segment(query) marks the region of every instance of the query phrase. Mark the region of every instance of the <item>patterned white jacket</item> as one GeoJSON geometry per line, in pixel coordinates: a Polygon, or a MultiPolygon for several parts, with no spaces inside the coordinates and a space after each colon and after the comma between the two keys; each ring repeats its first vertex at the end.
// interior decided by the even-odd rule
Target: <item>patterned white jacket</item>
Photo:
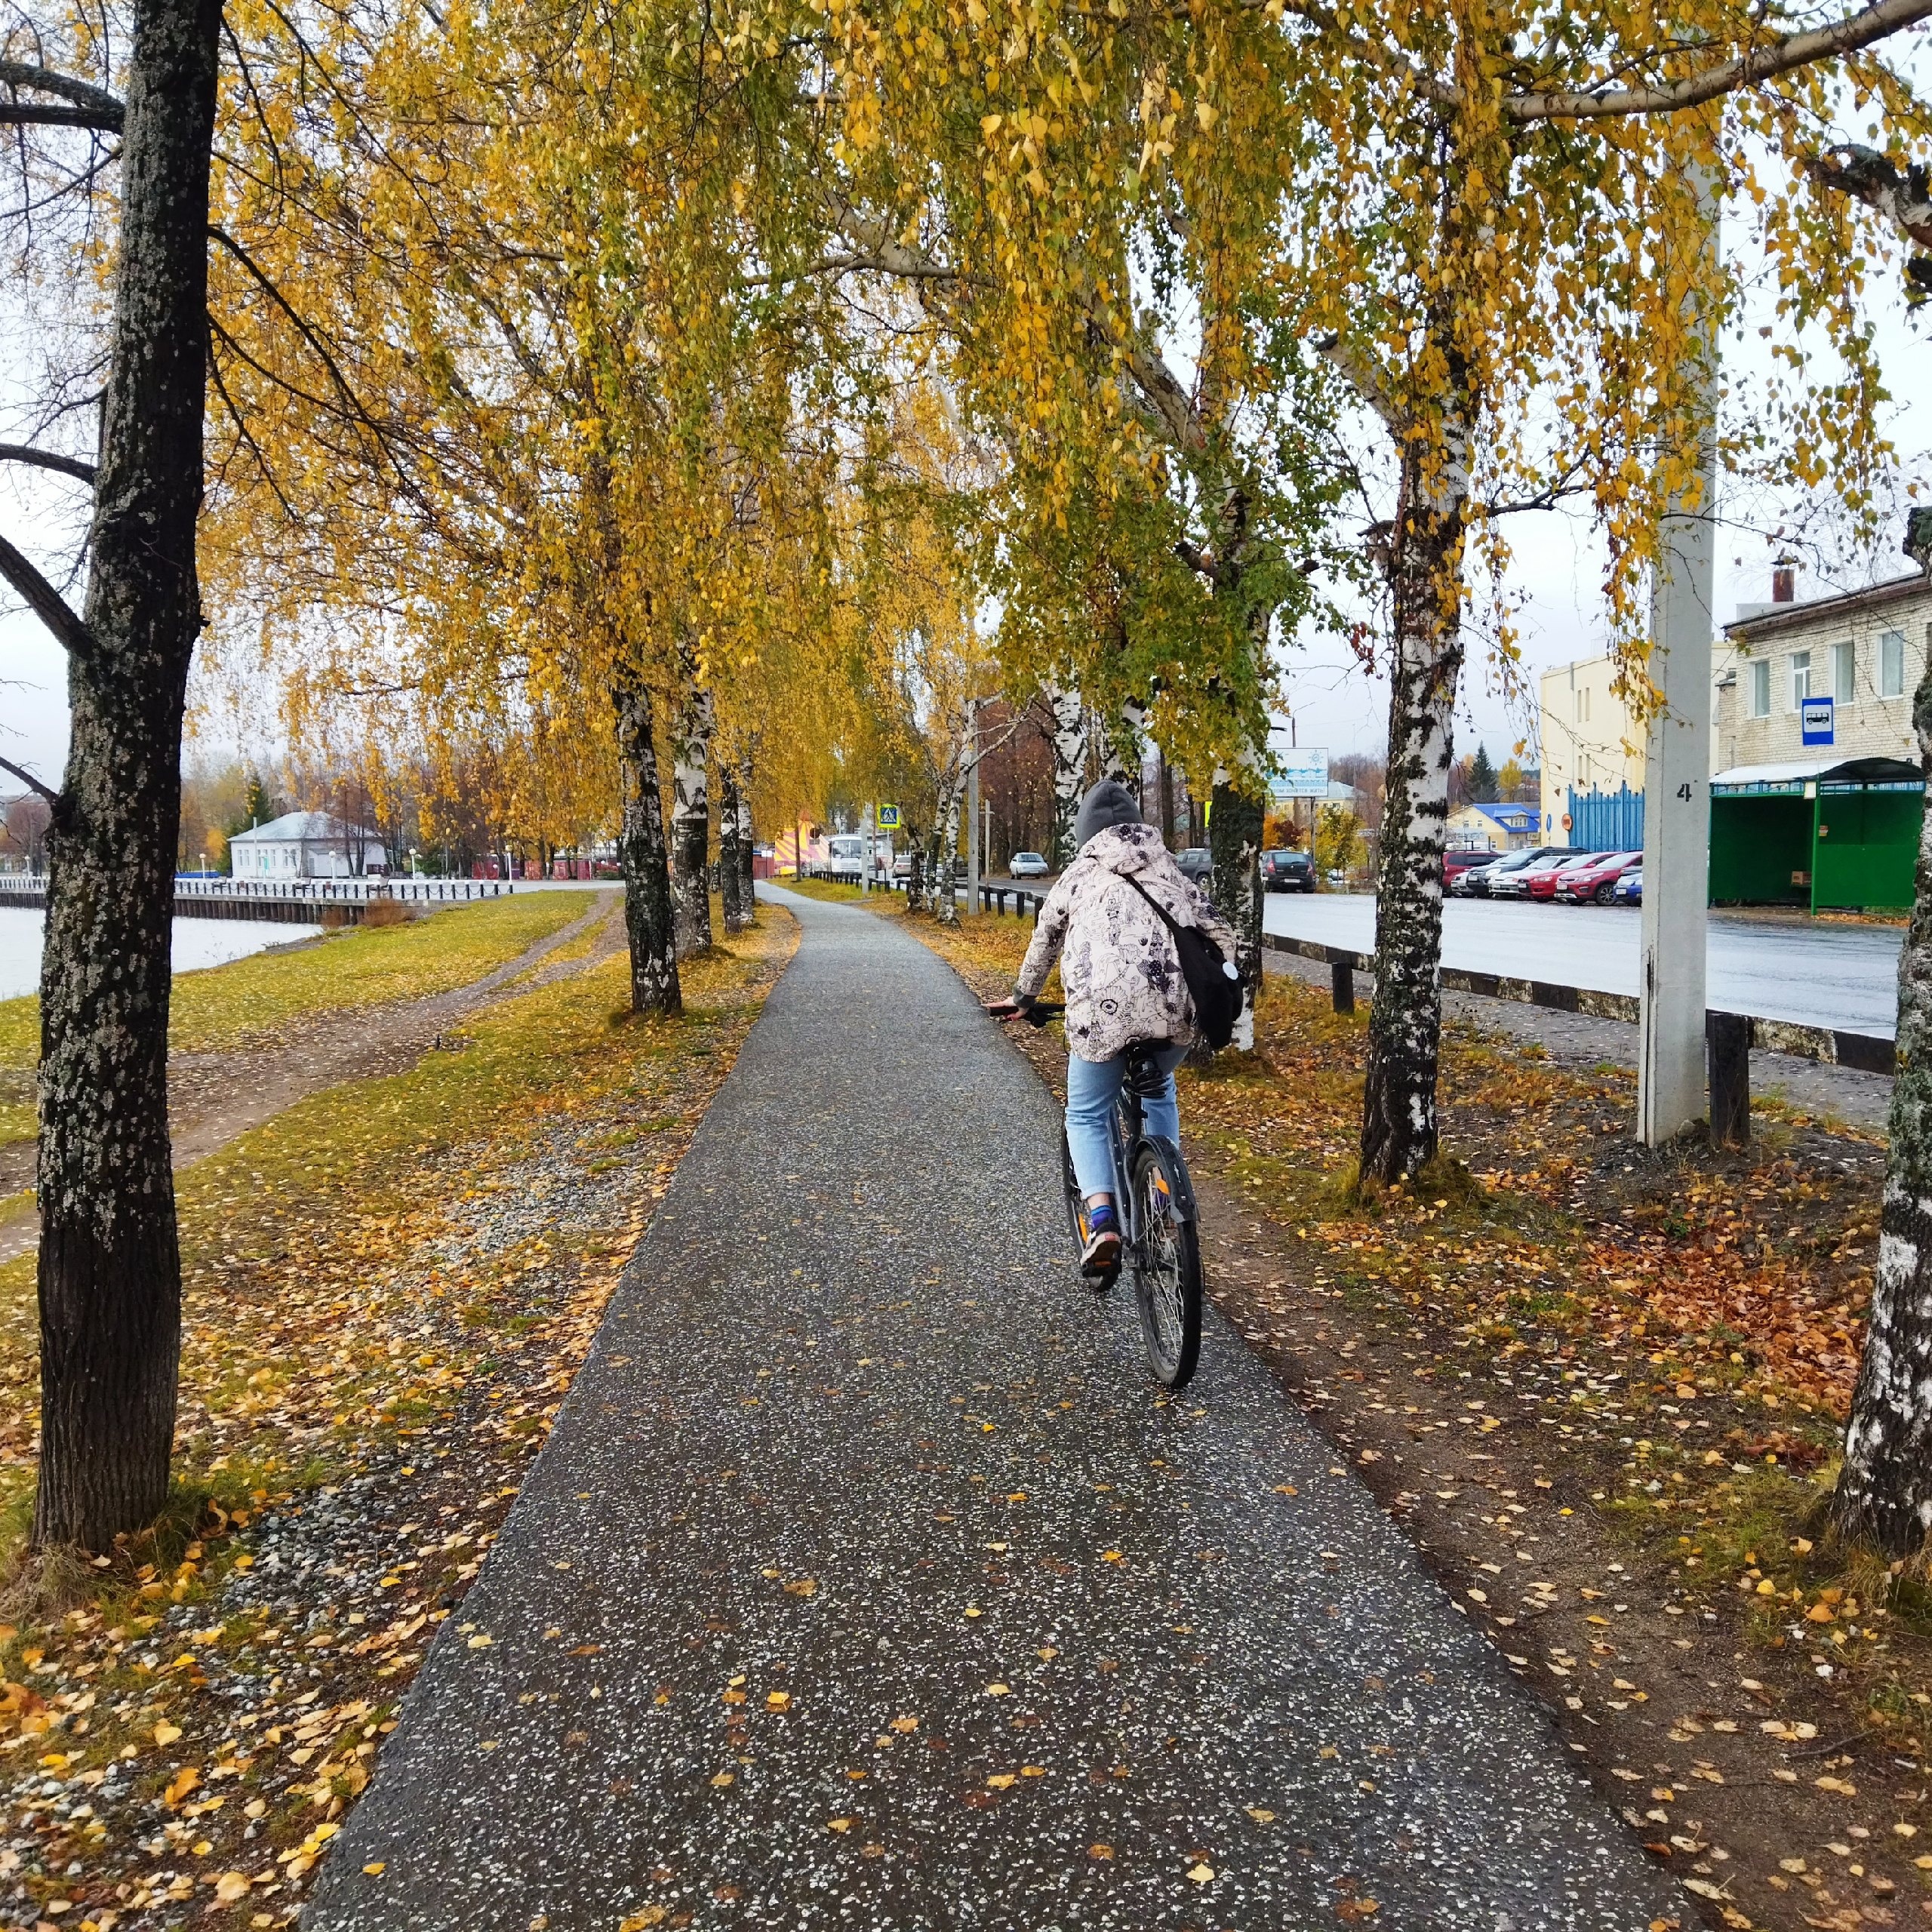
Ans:
{"type": "Polygon", "coordinates": [[[1153,909],[1127,881],[1132,878],[1180,925],[1197,927],[1230,961],[1235,957],[1234,932],[1203,894],[1183,874],[1153,827],[1137,824],[1107,828],[1090,839],[1058,881],[1042,907],[1014,989],[1019,996],[1037,997],[1059,958],[1066,1004],[1065,1030],[1069,1047],[1078,1057],[1095,1063],[1109,1060],[1137,1039],[1192,1041],[1194,1014],[1172,937],[1153,909]]]}

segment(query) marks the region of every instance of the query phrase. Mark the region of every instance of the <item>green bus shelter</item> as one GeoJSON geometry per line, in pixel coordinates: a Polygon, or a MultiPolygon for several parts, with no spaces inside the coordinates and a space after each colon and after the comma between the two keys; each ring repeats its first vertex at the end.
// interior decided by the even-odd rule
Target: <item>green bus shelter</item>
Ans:
{"type": "Polygon", "coordinates": [[[1870,756],[1742,767],[1721,773],[1712,780],[1709,894],[1712,903],[1792,905],[1812,910],[1910,909],[1924,809],[1925,780],[1918,766],[1906,760],[1870,756]]]}

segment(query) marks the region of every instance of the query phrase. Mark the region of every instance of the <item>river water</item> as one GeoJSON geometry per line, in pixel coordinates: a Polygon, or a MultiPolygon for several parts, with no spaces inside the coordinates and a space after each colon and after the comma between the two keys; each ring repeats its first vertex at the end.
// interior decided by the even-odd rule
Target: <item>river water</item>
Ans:
{"type": "MultiPolygon", "coordinates": [[[[282,924],[266,921],[177,918],[173,925],[172,961],[176,974],[218,964],[319,934],[319,925],[282,924]]],[[[38,911],[0,909],[0,1000],[37,991],[45,915],[38,911]]]]}

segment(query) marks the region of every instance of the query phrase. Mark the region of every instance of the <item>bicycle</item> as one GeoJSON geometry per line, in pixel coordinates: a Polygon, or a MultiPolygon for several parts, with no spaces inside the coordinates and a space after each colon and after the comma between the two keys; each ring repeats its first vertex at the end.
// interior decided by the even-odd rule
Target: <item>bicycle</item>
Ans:
{"type": "MultiPolygon", "coordinates": [[[[1122,1232],[1121,1259],[1133,1267],[1146,1357],[1153,1377],[1170,1392],[1184,1386],[1195,1371],[1201,1342],[1203,1297],[1196,1202],[1185,1159],[1174,1141],[1145,1131],[1143,1100],[1158,1091],[1164,1078],[1153,1057],[1165,1041],[1134,1042],[1125,1051],[1128,1067],[1112,1122],[1115,1201],[1122,1232]]],[[[1063,1182],[1069,1227],[1078,1253],[1084,1251],[1090,1231],[1063,1126],[1060,1135],[1063,1182]]],[[[1121,1263],[1082,1278],[1096,1295],[1104,1295],[1118,1278],[1121,1263]]],[[[1037,1026],[1063,1010],[1061,1006],[1035,1002],[1023,1016],[1037,1026]]]]}

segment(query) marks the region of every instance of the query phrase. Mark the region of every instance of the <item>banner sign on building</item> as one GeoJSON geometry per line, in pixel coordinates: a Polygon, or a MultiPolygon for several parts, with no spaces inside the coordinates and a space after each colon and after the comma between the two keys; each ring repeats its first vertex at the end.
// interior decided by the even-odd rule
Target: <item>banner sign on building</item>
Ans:
{"type": "Polygon", "coordinates": [[[1828,697],[1805,698],[1801,703],[1801,743],[1806,746],[1829,746],[1835,743],[1834,698],[1828,697]]]}

